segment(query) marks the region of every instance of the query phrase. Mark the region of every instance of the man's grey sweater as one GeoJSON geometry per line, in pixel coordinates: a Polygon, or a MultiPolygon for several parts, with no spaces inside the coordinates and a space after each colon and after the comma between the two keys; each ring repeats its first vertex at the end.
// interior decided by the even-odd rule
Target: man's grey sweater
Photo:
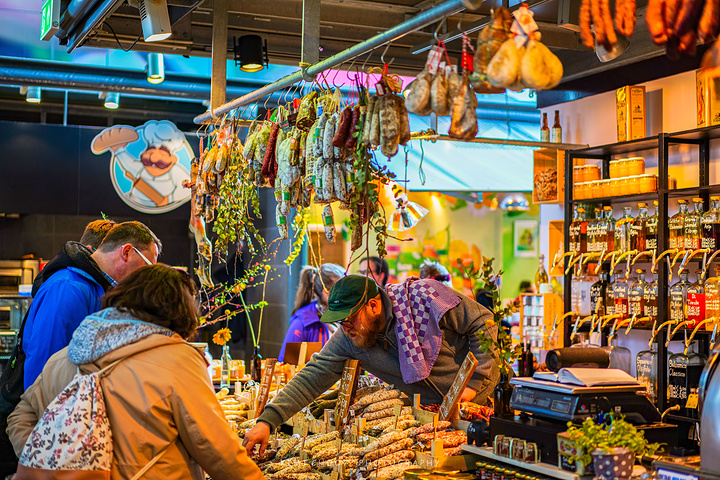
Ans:
{"type": "Polygon", "coordinates": [[[467,386],[477,391],[474,402],[485,405],[499,379],[499,369],[491,355],[482,353],[479,349],[479,342],[473,333],[479,330],[497,339],[497,325],[486,329],[485,322],[493,317],[491,312],[466,296],[456,293],[461,300],[460,304],[447,312],[438,323],[443,337],[438,357],[427,379],[407,385],[402,379],[392,305],[386,293],[380,290],[386,317],[386,327],[372,347],[366,349],[356,348],[341,327],[334,333],[325,345],[286,386],[265,409],[258,419],[270,425],[274,429],[310,403],[340,379],[345,360],[357,359],[362,361],[362,368],[397,388],[412,398],[412,394],[421,394],[422,403],[439,404],[450,388],[468,351],[472,351],[480,363],[467,386]]]}

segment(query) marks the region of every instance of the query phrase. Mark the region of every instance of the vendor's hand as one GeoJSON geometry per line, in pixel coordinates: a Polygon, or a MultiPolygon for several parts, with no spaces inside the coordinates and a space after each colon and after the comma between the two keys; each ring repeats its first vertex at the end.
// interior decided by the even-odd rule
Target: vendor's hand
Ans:
{"type": "Polygon", "coordinates": [[[246,434],[243,441],[243,447],[246,448],[248,455],[253,455],[252,451],[256,444],[260,446],[258,454],[263,454],[269,442],[270,432],[270,426],[263,422],[257,422],[255,426],[249,431],[246,434]]]}
{"type": "Polygon", "coordinates": [[[468,387],[467,389],[466,387],[460,397],[460,402],[468,402],[472,401],[475,397],[477,393],[477,391],[468,387]]]}

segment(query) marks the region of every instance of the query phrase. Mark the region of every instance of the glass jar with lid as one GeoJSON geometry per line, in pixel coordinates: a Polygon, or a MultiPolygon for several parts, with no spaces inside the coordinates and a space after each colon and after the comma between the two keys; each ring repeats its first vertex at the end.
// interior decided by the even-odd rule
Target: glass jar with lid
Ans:
{"type": "Polygon", "coordinates": [[[585,181],[585,178],[584,165],[573,166],[573,182],[574,184],[581,183],[585,181]]]}
{"type": "Polygon", "coordinates": [[[601,176],[600,173],[600,169],[598,165],[585,165],[585,181],[588,182],[593,181],[600,180],[601,176]]]}
{"type": "Polygon", "coordinates": [[[619,178],[618,165],[619,159],[615,159],[617,160],[611,160],[609,163],[609,168],[608,177],[611,179],[619,178]]]}
{"type": "Polygon", "coordinates": [[[627,159],[620,159],[616,165],[616,169],[618,174],[618,178],[626,177],[629,176],[629,165],[627,161],[627,159]]]}
{"type": "Polygon", "coordinates": [[[647,174],[638,176],[639,182],[639,193],[652,193],[657,192],[657,187],[658,179],[656,175],[647,174]]]}
{"type": "Polygon", "coordinates": [[[602,192],[602,182],[601,180],[598,180],[590,182],[590,190],[591,198],[596,199],[596,198],[600,198],[604,196],[602,192]]]}
{"type": "Polygon", "coordinates": [[[645,175],[645,159],[642,157],[632,157],[625,160],[627,171],[629,176],[645,175]]]}
{"type": "Polygon", "coordinates": [[[607,194],[606,196],[617,196],[621,195],[621,178],[615,178],[608,181],[607,194]]]}

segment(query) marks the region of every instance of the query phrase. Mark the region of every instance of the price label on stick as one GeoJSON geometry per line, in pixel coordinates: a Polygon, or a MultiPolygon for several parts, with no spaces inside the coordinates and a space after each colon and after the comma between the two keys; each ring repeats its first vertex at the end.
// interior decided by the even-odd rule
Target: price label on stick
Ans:
{"type": "Polygon", "coordinates": [[[400,405],[395,405],[393,406],[394,420],[394,429],[397,430],[398,421],[401,411],[402,406],[400,405]]]}
{"type": "Polygon", "coordinates": [[[468,353],[448,392],[445,396],[438,412],[440,419],[445,421],[449,420],[458,404],[460,398],[479,362],[475,357],[472,352],[468,353]]]}
{"type": "Polygon", "coordinates": [[[439,419],[439,413],[438,415],[437,413],[433,415],[433,439],[434,441],[437,440],[437,430],[439,419]]]}
{"type": "Polygon", "coordinates": [[[263,411],[267,401],[273,377],[275,366],[278,359],[272,358],[268,358],[266,362],[265,368],[262,375],[260,390],[258,397],[256,410],[255,414],[257,418],[263,411]]]}
{"type": "Polygon", "coordinates": [[[349,408],[352,403],[355,393],[361,364],[359,360],[346,360],[342,373],[337,402],[335,410],[335,428],[341,432],[348,419],[349,408]]]}

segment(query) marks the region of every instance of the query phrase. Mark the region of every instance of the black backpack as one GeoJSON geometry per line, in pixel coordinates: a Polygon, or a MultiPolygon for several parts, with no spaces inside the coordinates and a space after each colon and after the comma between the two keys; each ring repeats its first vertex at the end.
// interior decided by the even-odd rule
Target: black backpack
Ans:
{"type": "MultiPolygon", "coordinates": [[[[22,321],[16,344],[8,361],[0,377],[0,424],[7,425],[7,418],[14,409],[20,403],[20,398],[24,391],[24,370],[25,354],[22,347],[22,338],[29,311],[29,308],[22,321]]],[[[0,438],[7,439],[7,435],[4,428],[0,430],[0,438]]]]}

